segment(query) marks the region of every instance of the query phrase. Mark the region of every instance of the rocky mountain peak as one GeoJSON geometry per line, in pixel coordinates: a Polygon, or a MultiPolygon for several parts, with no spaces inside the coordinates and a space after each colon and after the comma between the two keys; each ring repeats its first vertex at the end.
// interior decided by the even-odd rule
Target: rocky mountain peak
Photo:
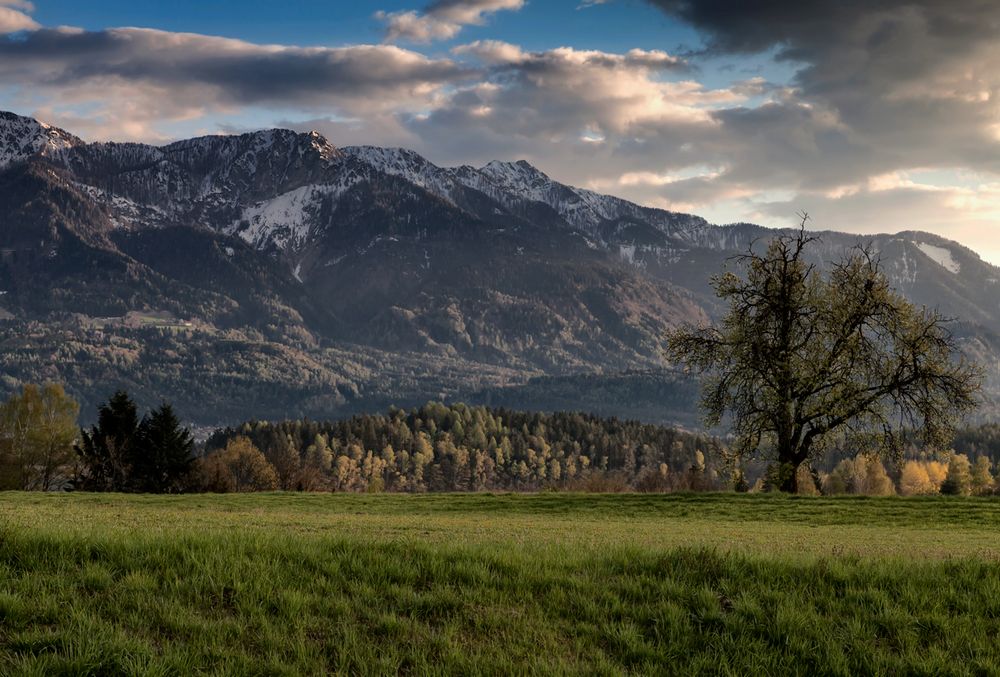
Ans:
{"type": "Polygon", "coordinates": [[[518,185],[523,187],[538,188],[552,183],[551,179],[543,172],[535,167],[525,160],[521,159],[513,162],[501,161],[492,161],[483,166],[480,171],[497,180],[512,186],[518,185]]]}
{"type": "Polygon", "coordinates": [[[65,131],[34,119],[9,112],[0,112],[0,168],[39,155],[53,157],[70,148],[84,144],[81,140],[65,131]]]}

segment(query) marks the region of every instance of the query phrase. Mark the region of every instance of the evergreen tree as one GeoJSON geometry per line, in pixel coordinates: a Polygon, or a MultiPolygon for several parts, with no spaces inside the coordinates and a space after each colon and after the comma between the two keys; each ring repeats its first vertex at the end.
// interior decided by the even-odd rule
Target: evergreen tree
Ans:
{"type": "Polygon", "coordinates": [[[81,472],[76,482],[79,488],[92,491],[126,491],[129,487],[129,480],[137,442],[139,423],[136,406],[126,392],[119,390],[107,402],[100,406],[98,412],[98,424],[88,431],[81,429],[81,443],[75,447],[82,465],[81,472]]]}
{"type": "Polygon", "coordinates": [[[164,403],[144,418],[138,427],[131,477],[131,486],[133,490],[152,493],[177,493],[186,489],[190,482],[190,476],[194,461],[194,442],[189,430],[182,427],[170,404],[164,403]]]}

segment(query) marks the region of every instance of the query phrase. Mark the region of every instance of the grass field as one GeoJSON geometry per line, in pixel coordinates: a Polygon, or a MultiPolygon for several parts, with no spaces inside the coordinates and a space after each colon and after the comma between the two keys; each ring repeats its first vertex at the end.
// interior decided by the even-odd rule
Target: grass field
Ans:
{"type": "Polygon", "coordinates": [[[984,499],[830,499],[737,495],[331,495],[287,494],[167,496],[0,494],[0,674],[524,674],[1000,674],[1000,502],[984,499]]]}

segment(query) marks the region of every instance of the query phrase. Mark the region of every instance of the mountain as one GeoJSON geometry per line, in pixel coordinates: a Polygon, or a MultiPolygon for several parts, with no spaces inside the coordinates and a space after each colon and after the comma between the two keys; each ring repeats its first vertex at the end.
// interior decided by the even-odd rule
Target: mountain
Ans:
{"type": "MultiPolygon", "coordinates": [[[[671,372],[662,357],[664,332],[682,322],[702,322],[718,315],[708,281],[733,256],[775,232],[750,223],[715,227],[700,217],[650,208],[560,183],[526,162],[491,162],[482,167],[439,167],[410,150],[364,146],[334,148],[321,134],[278,130],[191,139],[159,147],[130,143],[89,143],[29,118],[3,112],[0,128],[0,390],[13,390],[22,380],[60,379],[88,405],[125,386],[146,400],[173,399],[188,419],[217,424],[226,417],[327,416],[444,396],[512,403],[521,398],[540,407],[579,400],[581,407],[650,419],[666,390],[693,402],[694,390],[671,372]]],[[[960,245],[924,232],[869,237],[893,283],[912,299],[954,315],[970,353],[995,365],[1000,345],[996,295],[1000,271],[960,245]]],[[[860,238],[827,231],[816,251],[820,264],[835,259],[860,238]]],[[[678,399],[663,417],[694,424],[693,410],[678,399]]]]}
{"type": "Polygon", "coordinates": [[[81,140],[63,131],[33,119],[24,117],[8,112],[0,112],[0,168],[32,158],[58,158],[67,150],[84,145],[81,140]]]}

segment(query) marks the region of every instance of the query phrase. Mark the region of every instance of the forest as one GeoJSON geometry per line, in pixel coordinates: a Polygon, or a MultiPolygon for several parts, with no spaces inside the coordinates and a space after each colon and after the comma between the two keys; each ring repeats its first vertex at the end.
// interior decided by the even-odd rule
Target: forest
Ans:
{"type": "MultiPolygon", "coordinates": [[[[250,421],[216,431],[198,443],[167,402],[143,414],[127,392],[119,391],[98,407],[95,426],[78,427],[80,407],[59,384],[29,385],[0,405],[0,488],[26,490],[77,490],[152,493],[273,491],[396,492],[562,491],[615,492],[765,491],[775,489],[767,463],[739,464],[722,437],[629,420],[568,412],[527,412],[504,408],[430,402],[422,406],[332,420],[250,421]]],[[[833,449],[812,466],[800,470],[799,494],[928,495],[986,495],[998,491],[993,472],[1000,455],[1000,426],[992,424],[959,430],[952,448],[932,451],[910,443],[902,459],[884,459],[852,449],[833,449]]]]}

